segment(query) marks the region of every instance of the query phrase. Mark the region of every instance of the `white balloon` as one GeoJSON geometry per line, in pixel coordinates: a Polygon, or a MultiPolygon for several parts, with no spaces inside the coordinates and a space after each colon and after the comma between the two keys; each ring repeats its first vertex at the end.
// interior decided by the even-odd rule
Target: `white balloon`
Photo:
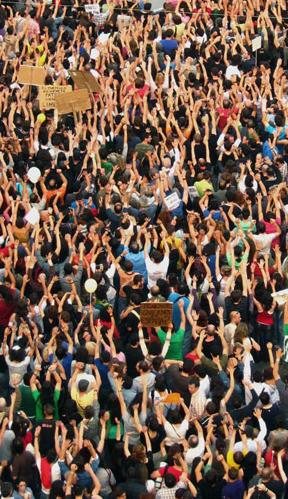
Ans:
{"type": "Polygon", "coordinates": [[[40,219],[40,215],[37,209],[35,208],[33,208],[26,214],[25,219],[26,221],[32,225],[34,225],[38,224],[40,219]]]}
{"type": "Polygon", "coordinates": [[[91,278],[86,280],[84,286],[86,291],[91,294],[92,293],[97,289],[97,283],[95,279],[94,279],[91,278]]]}
{"type": "Polygon", "coordinates": [[[40,170],[36,167],[31,167],[28,171],[27,175],[29,180],[33,183],[36,184],[38,181],[41,175],[41,174],[40,170]]]}

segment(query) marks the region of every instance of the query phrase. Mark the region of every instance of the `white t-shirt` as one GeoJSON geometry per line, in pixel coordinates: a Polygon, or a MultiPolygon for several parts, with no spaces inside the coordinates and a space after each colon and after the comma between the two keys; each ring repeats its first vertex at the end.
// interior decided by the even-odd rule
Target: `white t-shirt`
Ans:
{"type": "Polygon", "coordinates": [[[192,465],[195,458],[198,457],[202,457],[204,453],[205,449],[205,441],[203,437],[200,437],[197,446],[188,450],[185,455],[185,460],[189,467],[190,466],[192,465]]]}
{"type": "Polygon", "coordinates": [[[185,418],[180,425],[176,424],[177,425],[172,425],[169,421],[165,421],[164,425],[164,429],[166,434],[166,446],[170,446],[176,443],[179,443],[180,440],[185,437],[186,433],[188,430],[189,424],[187,419],[185,418]]]}
{"type": "Polygon", "coordinates": [[[255,240],[257,249],[259,249],[259,253],[261,254],[265,254],[270,253],[271,246],[272,242],[278,235],[278,233],[265,234],[264,232],[264,234],[254,235],[253,238],[255,240]]]}
{"type": "Polygon", "coordinates": [[[163,259],[160,263],[156,263],[151,260],[149,256],[148,256],[145,261],[148,275],[148,286],[149,290],[152,286],[156,285],[157,280],[160,279],[165,279],[167,274],[169,263],[169,257],[165,255],[163,259]]]}
{"type": "Polygon", "coordinates": [[[228,80],[230,80],[233,75],[235,75],[241,78],[241,74],[237,66],[229,65],[226,70],[225,77],[228,80]]]}

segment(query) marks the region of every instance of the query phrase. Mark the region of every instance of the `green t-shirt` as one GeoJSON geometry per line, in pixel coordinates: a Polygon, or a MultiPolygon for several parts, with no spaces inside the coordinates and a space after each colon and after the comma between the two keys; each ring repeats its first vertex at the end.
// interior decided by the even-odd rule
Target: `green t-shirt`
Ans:
{"type": "Polygon", "coordinates": [[[113,163],[109,161],[101,161],[101,167],[105,169],[105,173],[111,173],[113,169],[113,163]]]}
{"type": "MultiPolygon", "coordinates": [[[[182,350],[184,338],[185,330],[179,327],[178,331],[173,333],[171,337],[170,345],[167,353],[166,358],[172,360],[180,360],[180,362],[183,358],[182,350]]],[[[166,338],[166,333],[160,328],[157,332],[158,337],[162,345],[164,345],[166,338]]]]}
{"type": "MultiPolygon", "coordinates": [[[[117,431],[117,425],[111,423],[110,418],[107,422],[106,427],[106,438],[109,440],[114,440],[116,439],[117,431]]],[[[122,420],[120,423],[120,431],[122,437],[124,434],[124,426],[122,420]]]]}
{"type": "Polygon", "coordinates": [[[30,386],[21,385],[20,384],[19,389],[21,396],[21,401],[20,405],[19,410],[25,412],[25,414],[29,417],[35,417],[36,411],[35,401],[30,386]]]}
{"type": "Polygon", "coordinates": [[[283,326],[283,330],[284,336],[288,336],[288,324],[284,324],[283,326]]]}
{"type": "MultiPolygon", "coordinates": [[[[248,255],[244,253],[241,259],[241,261],[237,261],[235,258],[235,269],[237,270],[239,269],[242,262],[247,262],[248,260],[248,255]]],[[[226,258],[227,258],[227,262],[230,267],[232,267],[232,258],[230,253],[227,253],[226,258]]]]}
{"type": "Polygon", "coordinates": [[[203,179],[203,180],[195,182],[194,185],[200,197],[203,197],[206,191],[209,190],[213,192],[214,190],[213,185],[205,179],[203,179]]]}
{"type": "MultiPolygon", "coordinates": [[[[43,408],[40,396],[40,392],[37,389],[31,392],[36,405],[36,421],[40,421],[44,419],[43,408]]],[[[58,402],[60,398],[60,392],[57,388],[56,390],[55,388],[53,397],[54,405],[54,419],[59,421],[59,417],[58,402]]]]}

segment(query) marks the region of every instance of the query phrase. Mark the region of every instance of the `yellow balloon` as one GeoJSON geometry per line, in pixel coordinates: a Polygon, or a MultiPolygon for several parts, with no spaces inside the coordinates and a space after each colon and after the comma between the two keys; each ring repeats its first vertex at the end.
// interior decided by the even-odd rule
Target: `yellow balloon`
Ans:
{"type": "Polygon", "coordinates": [[[41,123],[44,123],[46,121],[46,117],[44,113],[40,113],[37,117],[37,121],[41,123]]]}

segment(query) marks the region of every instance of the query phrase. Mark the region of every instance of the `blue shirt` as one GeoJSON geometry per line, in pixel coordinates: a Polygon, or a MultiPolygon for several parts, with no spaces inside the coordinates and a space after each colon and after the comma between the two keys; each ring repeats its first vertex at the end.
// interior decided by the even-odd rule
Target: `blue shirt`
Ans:
{"type": "Polygon", "coordinates": [[[108,377],[109,367],[103,364],[100,360],[101,359],[94,359],[94,363],[96,366],[99,372],[100,378],[101,376],[102,386],[103,388],[111,390],[111,386],[108,377]]]}
{"type": "MultiPolygon", "coordinates": [[[[133,272],[136,272],[142,275],[145,279],[146,282],[147,280],[147,271],[145,261],[144,251],[139,251],[138,253],[128,252],[125,256],[125,258],[133,264],[133,272]]],[[[129,251],[127,247],[124,249],[129,251]]]]}
{"type": "Polygon", "coordinates": [[[245,488],[243,481],[240,479],[232,483],[228,483],[223,487],[222,492],[222,498],[225,499],[243,499],[245,488]]]}
{"type": "MultiPolygon", "coordinates": [[[[182,296],[178,293],[176,292],[172,292],[168,297],[168,301],[172,302],[173,304],[173,324],[176,331],[179,329],[181,321],[181,315],[179,307],[179,301],[183,300],[184,306],[184,308],[185,316],[189,305],[189,300],[186,296],[182,296]]],[[[190,330],[191,330],[191,328],[190,324],[186,322],[186,328],[190,330]]]]}
{"type": "Polygon", "coordinates": [[[177,50],[178,46],[178,41],[174,39],[162,39],[160,43],[165,53],[166,54],[170,55],[174,50],[177,50]]]}

